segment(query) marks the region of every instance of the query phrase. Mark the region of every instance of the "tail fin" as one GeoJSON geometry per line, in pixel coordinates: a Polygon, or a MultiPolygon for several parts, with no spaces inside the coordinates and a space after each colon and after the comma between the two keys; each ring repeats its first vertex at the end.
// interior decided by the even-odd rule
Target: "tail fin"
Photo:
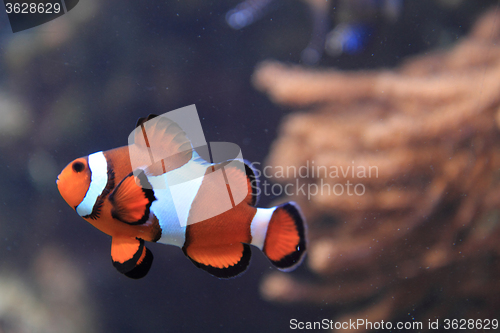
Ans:
{"type": "Polygon", "coordinates": [[[299,208],[293,201],[279,206],[275,209],[270,219],[263,248],[264,253],[277,268],[283,271],[291,271],[302,262],[306,250],[305,223],[299,208]]]}

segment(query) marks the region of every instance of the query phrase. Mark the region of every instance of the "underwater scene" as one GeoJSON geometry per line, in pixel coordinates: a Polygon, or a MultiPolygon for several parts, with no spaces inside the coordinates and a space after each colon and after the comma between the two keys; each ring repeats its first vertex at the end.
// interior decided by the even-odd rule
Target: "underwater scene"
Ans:
{"type": "Polygon", "coordinates": [[[104,1],[90,0],[3,1],[0,27],[0,333],[285,332],[500,332],[500,1],[487,0],[225,0],[215,1],[183,0],[104,1]]]}

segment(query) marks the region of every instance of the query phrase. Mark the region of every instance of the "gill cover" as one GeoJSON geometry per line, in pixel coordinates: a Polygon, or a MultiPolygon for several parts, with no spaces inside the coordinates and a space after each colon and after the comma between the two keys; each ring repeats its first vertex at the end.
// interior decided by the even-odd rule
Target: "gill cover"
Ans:
{"type": "Polygon", "coordinates": [[[68,164],[59,175],[56,182],[59,191],[64,200],[72,207],[75,209],[83,200],[89,188],[91,181],[91,173],[88,164],[88,157],[83,157],[75,160],[68,164]]]}

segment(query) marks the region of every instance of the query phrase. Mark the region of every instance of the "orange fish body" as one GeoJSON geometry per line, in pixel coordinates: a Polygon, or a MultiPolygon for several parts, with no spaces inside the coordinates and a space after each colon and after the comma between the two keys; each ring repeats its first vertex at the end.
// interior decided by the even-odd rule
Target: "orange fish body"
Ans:
{"type": "Polygon", "coordinates": [[[76,159],[65,167],[58,177],[57,186],[63,198],[84,219],[98,229],[112,237],[111,253],[113,264],[118,271],[132,278],[142,278],[148,273],[154,257],[145,245],[145,241],[163,243],[180,247],[188,258],[197,266],[220,278],[229,278],[242,273],[248,266],[251,254],[250,245],[258,246],[278,269],[289,271],[300,263],[306,251],[305,226],[299,209],[293,202],[267,209],[255,207],[257,200],[255,172],[247,165],[240,169],[231,161],[213,164],[202,159],[192,147],[190,141],[177,124],[163,117],[151,115],[147,119],[141,118],[138,123],[136,133],[138,149],[145,152],[143,156],[153,156],[151,143],[162,145],[162,151],[168,151],[172,157],[156,163],[146,163],[138,168],[133,168],[130,157],[134,152],[130,145],[76,159]],[[150,136],[137,137],[145,128],[145,124],[152,124],[150,136]],[[232,206],[228,209],[223,203],[228,192],[232,206]],[[238,200],[238,192],[243,193],[238,200]]]}

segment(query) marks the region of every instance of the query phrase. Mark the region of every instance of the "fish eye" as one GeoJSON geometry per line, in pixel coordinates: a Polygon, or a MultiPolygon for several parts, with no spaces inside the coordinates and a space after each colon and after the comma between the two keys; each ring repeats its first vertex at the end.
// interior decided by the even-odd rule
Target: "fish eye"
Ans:
{"type": "Polygon", "coordinates": [[[85,165],[81,162],[74,162],[72,165],[72,169],[77,173],[81,172],[85,169],[85,165]]]}

